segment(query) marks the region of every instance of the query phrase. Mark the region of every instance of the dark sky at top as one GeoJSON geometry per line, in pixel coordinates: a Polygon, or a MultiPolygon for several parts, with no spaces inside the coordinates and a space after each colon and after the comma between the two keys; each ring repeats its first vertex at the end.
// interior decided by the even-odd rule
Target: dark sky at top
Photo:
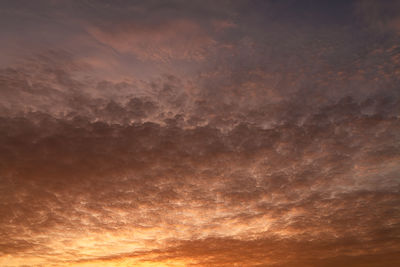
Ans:
{"type": "Polygon", "coordinates": [[[316,0],[248,1],[122,1],[0,0],[0,266],[297,266],[398,266],[400,261],[400,1],[391,0],[327,1],[316,0]]]}

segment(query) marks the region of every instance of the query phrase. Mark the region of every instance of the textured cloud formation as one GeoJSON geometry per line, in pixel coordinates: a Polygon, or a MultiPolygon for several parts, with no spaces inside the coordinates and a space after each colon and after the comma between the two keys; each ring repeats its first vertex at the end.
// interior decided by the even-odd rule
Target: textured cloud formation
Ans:
{"type": "Polygon", "coordinates": [[[131,2],[121,1],[40,1],[24,5],[6,1],[2,4],[2,20],[13,26],[1,33],[7,40],[0,47],[5,52],[0,74],[0,266],[397,266],[400,259],[400,194],[400,54],[397,35],[388,21],[385,32],[376,31],[388,7],[396,8],[396,3],[361,2],[287,1],[222,1],[217,4],[206,1],[131,2]],[[380,6],[371,16],[371,6],[380,6]],[[29,30],[29,36],[14,37],[29,30]],[[65,37],[59,38],[60,30],[65,30],[65,37]]]}
{"type": "Polygon", "coordinates": [[[160,25],[155,25],[148,29],[143,27],[136,27],[135,25],[119,26],[121,33],[110,33],[104,32],[95,28],[89,28],[89,32],[100,42],[109,45],[117,51],[131,53],[135,55],[142,60],[155,60],[166,61],[173,59],[204,60],[206,52],[211,49],[215,41],[206,35],[199,26],[190,21],[182,20],[175,21],[169,21],[160,25]]]}

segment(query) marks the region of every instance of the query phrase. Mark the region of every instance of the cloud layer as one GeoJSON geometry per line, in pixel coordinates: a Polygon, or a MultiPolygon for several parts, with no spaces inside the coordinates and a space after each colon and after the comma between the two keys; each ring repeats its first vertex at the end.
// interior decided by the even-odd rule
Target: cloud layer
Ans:
{"type": "Polygon", "coordinates": [[[390,30],[384,33],[371,26],[382,14],[369,15],[371,5],[382,5],[376,2],[331,4],[318,2],[221,1],[217,4],[210,2],[152,1],[144,3],[117,1],[111,5],[105,1],[72,1],[67,3],[44,1],[22,6],[7,1],[2,4],[3,20],[13,26],[3,35],[9,40],[0,46],[6,55],[0,70],[0,266],[384,266],[395,266],[399,261],[400,215],[400,94],[398,89],[400,64],[398,34],[390,30]],[[31,36],[15,37],[31,28],[31,36]],[[65,29],[65,36],[60,39],[56,33],[65,29]],[[43,28],[47,31],[45,40],[40,38],[43,28]],[[336,13],[344,14],[340,21],[334,18],[336,13]],[[29,47],[24,38],[31,40],[29,47]]]}

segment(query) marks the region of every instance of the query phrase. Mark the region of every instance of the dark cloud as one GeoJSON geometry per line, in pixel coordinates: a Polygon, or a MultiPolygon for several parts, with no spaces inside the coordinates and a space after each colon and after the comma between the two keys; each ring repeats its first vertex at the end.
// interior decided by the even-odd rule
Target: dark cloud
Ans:
{"type": "Polygon", "coordinates": [[[400,34],[400,16],[399,18],[400,5],[398,1],[391,0],[385,1],[368,0],[366,1],[357,1],[355,5],[356,6],[356,10],[359,15],[364,23],[373,30],[378,31],[385,34],[390,33],[400,34]]]}
{"type": "MultiPolygon", "coordinates": [[[[178,231],[177,220],[186,220],[186,238],[202,234],[202,229],[210,227],[217,236],[231,233],[222,225],[241,225],[244,229],[237,234],[245,236],[264,235],[280,233],[290,239],[304,238],[323,239],[325,234],[334,240],[354,235],[361,239],[382,238],[388,243],[397,228],[398,184],[396,174],[398,170],[399,150],[397,143],[399,128],[398,118],[361,115],[360,106],[344,99],[326,110],[338,109],[344,112],[320,112],[300,126],[287,124],[269,129],[243,124],[226,133],[209,126],[183,130],[175,124],[162,125],[151,123],[126,125],[91,122],[84,118],[58,119],[42,114],[29,114],[24,118],[2,118],[1,129],[9,129],[2,133],[1,148],[3,185],[4,191],[2,195],[4,209],[1,228],[4,236],[14,236],[6,244],[8,251],[22,252],[28,248],[35,250],[37,242],[11,243],[33,238],[41,233],[51,233],[57,229],[70,229],[74,231],[114,231],[127,228],[152,228],[163,225],[171,231],[178,231]],[[205,225],[196,223],[196,219],[189,214],[197,211],[212,215],[203,218],[205,225]],[[350,233],[346,223],[349,219],[354,223],[350,233]],[[347,110],[342,106],[347,103],[347,110]]],[[[129,105],[117,111],[130,114],[129,105]]],[[[127,103],[136,103],[138,99],[133,99],[127,103]]]]}

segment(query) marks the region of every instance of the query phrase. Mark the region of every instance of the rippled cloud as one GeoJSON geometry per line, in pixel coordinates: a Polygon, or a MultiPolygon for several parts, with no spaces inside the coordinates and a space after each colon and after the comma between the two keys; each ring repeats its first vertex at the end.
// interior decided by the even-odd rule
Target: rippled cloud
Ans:
{"type": "Polygon", "coordinates": [[[370,1],[343,3],[284,1],[277,3],[271,1],[169,2],[41,1],[24,5],[6,0],[2,5],[3,20],[12,26],[1,34],[8,40],[0,48],[5,52],[0,71],[0,266],[378,266],[397,266],[399,245],[400,133],[399,48],[394,15],[386,19],[382,17],[388,7],[397,8],[396,2],[381,3],[370,1]],[[373,23],[387,30],[377,31],[373,23]],[[62,29],[65,37],[58,38],[62,29]],[[339,22],[336,14],[343,14],[339,22]]]}

